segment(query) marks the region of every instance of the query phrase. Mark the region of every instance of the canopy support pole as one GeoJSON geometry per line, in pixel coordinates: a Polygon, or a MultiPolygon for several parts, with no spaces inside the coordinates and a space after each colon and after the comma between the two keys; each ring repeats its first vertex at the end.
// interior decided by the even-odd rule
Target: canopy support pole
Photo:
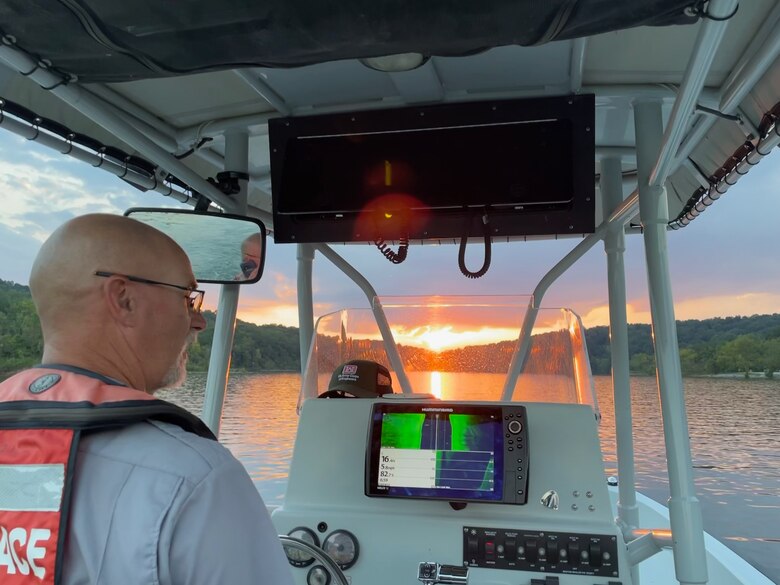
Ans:
{"type": "MultiPolygon", "coordinates": [[[[239,294],[241,285],[237,284],[221,284],[213,341],[208,370],[203,412],[203,420],[218,437],[229,374],[239,294]]],[[[244,131],[229,131],[225,137],[225,170],[247,173],[249,166],[249,134],[244,131]]],[[[247,210],[247,197],[248,185],[246,180],[239,180],[240,190],[234,197],[233,202],[225,211],[245,215],[247,210]]]]}
{"type": "Polygon", "coordinates": [[[650,184],[663,186],[671,173],[675,171],[678,165],[674,160],[688,125],[692,113],[701,95],[705,79],[708,74],[717,49],[725,33],[729,20],[722,20],[737,9],[737,0],[709,0],[707,11],[714,19],[705,19],[698,33],[691,57],[687,65],[684,77],[670,116],[670,123],[666,126],[658,151],[652,155],[656,162],[649,179],[650,184]]]}
{"type": "Polygon", "coordinates": [[[318,251],[329,260],[347,276],[363,291],[369,302],[382,337],[385,349],[392,368],[395,372],[403,393],[409,394],[413,392],[410,382],[407,376],[391,330],[382,306],[375,290],[365,277],[328,246],[324,244],[315,244],[314,249],[318,251]]]}
{"type": "Polygon", "coordinates": [[[314,334],[313,285],[313,263],[315,252],[313,247],[309,244],[297,244],[297,297],[299,329],[299,346],[302,378],[306,374],[309,359],[314,360],[312,364],[316,368],[316,357],[312,350],[312,345],[314,334]]]}
{"type": "MultiPolygon", "coordinates": [[[[671,171],[675,170],[674,157],[694,106],[704,93],[702,89],[705,77],[724,32],[727,21],[707,20],[702,24],[681,86],[672,111],[663,141],[652,155],[655,164],[652,170],[654,183],[663,184],[671,171]]],[[[517,380],[527,359],[530,348],[532,331],[543,296],[551,284],[604,236],[609,225],[618,222],[622,225],[631,219],[631,214],[639,207],[635,192],[605,221],[597,227],[594,233],[589,235],[544,276],[535,289],[518,338],[502,393],[502,400],[511,400],[517,380]]],[[[731,14],[736,4],[736,0],[711,0],[708,10],[713,15],[719,17],[731,14]]],[[[658,99],[648,94],[639,99],[658,99]]]]}
{"type": "Polygon", "coordinates": [[[633,192],[612,214],[595,229],[594,233],[588,235],[549,271],[545,275],[537,285],[530,300],[521,328],[510,363],[502,394],[501,401],[511,401],[514,393],[516,383],[529,355],[532,333],[541,302],[548,288],[567,270],[596,244],[603,239],[610,225],[624,226],[634,214],[638,206],[637,192],[633,192]]]}
{"type": "Polygon", "coordinates": [[[676,576],[681,585],[691,585],[708,583],[701,508],[694,489],[689,434],[683,388],[667,249],[668,206],[665,188],[661,185],[649,183],[656,154],[661,146],[663,123],[660,103],[643,101],[634,104],[639,184],[640,213],[643,227],[657,376],[663,421],[671,498],[668,502],[672,532],[674,536],[674,556],[676,576]]]}
{"type": "MultiPolygon", "coordinates": [[[[630,382],[624,258],[625,246],[625,235],[622,225],[611,225],[605,238],[605,251],[607,255],[607,273],[609,301],[611,362],[615,417],[617,461],[619,478],[618,522],[626,535],[639,526],[639,511],[636,499],[634,454],[632,428],[631,395],[630,382]]],[[[621,159],[610,157],[601,160],[601,191],[605,209],[616,209],[623,199],[621,159]]],[[[639,572],[637,567],[632,567],[632,584],[639,585],[639,572]]]]}
{"type": "MultiPolygon", "coordinates": [[[[776,4],[728,77],[721,87],[719,93],[720,97],[716,109],[726,114],[734,113],[753,87],[780,55],[780,4],[776,4]]],[[[700,143],[718,120],[710,116],[700,116],[676,152],[675,165],[687,159],[696,146],[700,143]]]]}

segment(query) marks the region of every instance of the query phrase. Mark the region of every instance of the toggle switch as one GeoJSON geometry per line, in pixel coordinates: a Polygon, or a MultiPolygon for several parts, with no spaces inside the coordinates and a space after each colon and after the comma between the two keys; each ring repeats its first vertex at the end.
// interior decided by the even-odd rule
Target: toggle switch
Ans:
{"type": "Polygon", "coordinates": [[[601,545],[598,543],[591,543],[589,546],[589,560],[590,566],[597,568],[602,566],[602,559],[603,561],[601,545]]]}
{"type": "Polygon", "coordinates": [[[567,555],[570,563],[576,566],[580,561],[580,555],[579,544],[575,542],[570,542],[567,546],[567,555]]]}
{"type": "Polygon", "coordinates": [[[536,539],[526,539],[525,544],[525,557],[527,562],[533,564],[537,563],[538,557],[538,544],[536,539]]]}
{"type": "Polygon", "coordinates": [[[552,540],[548,540],[546,548],[547,552],[547,561],[552,564],[556,564],[559,560],[558,549],[558,545],[556,541],[552,540]]]}
{"type": "Polygon", "coordinates": [[[510,561],[515,561],[517,558],[517,546],[516,539],[512,538],[507,538],[504,545],[505,553],[505,558],[510,561]]]}
{"type": "Polygon", "coordinates": [[[475,535],[469,535],[467,538],[467,556],[471,559],[476,559],[478,555],[479,551],[479,538],[475,535]]]}
{"type": "Polygon", "coordinates": [[[495,559],[495,541],[491,539],[485,541],[484,550],[486,559],[495,559]]]}

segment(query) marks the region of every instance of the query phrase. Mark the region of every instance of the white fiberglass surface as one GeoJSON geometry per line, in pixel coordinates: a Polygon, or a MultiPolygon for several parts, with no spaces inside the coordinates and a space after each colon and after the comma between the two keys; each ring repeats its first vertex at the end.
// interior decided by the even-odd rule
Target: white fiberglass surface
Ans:
{"type": "MultiPolygon", "coordinates": [[[[698,378],[684,379],[691,435],[696,493],[702,504],[705,530],[774,581],[780,584],[780,557],[777,553],[780,540],[780,458],[776,438],[780,432],[780,379],[698,378]]],[[[282,504],[298,423],[295,408],[301,378],[297,372],[284,373],[233,373],[230,378],[220,438],[245,465],[266,503],[273,507],[282,504]]],[[[666,503],[669,493],[658,392],[655,377],[631,377],[636,461],[636,488],[657,502],[666,503]]],[[[614,417],[611,383],[609,376],[596,376],[595,383],[603,416],[599,431],[606,475],[617,475],[614,417]]],[[[206,375],[194,371],[183,388],[158,392],[157,397],[175,402],[196,413],[201,413],[206,375]]],[[[660,523],[654,516],[641,521],[643,527],[660,527],[660,523]]],[[[664,585],[674,581],[655,581],[664,585]]],[[[480,376],[475,376],[475,382],[481,383],[480,376]]]]}

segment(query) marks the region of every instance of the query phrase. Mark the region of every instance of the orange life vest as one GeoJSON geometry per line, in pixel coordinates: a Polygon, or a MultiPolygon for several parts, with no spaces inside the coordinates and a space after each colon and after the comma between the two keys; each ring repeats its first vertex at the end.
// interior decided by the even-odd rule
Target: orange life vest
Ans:
{"type": "Polygon", "coordinates": [[[66,366],[31,368],[0,383],[0,582],[4,585],[57,585],[61,582],[63,548],[62,543],[68,518],[69,500],[79,439],[82,433],[117,428],[152,419],[176,424],[186,430],[211,439],[215,437],[201,420],[177,406],[154,398],[145,392],[129,388],[93,373],[66,366]]]}

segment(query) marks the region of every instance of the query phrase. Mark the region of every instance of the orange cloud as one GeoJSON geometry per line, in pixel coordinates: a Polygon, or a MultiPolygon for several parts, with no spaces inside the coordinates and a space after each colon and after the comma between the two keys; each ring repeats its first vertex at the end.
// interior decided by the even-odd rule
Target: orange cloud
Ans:
{"type": "Polygon", "coordinates": [[[271,300],[253,301],[247,307],[245,303],[240,303],[237,318],[243,321],[253,323],[258,325],[269,324],[275,324],[298,327],[298,314],[297,305],[293,304],[286,304],[270,299],[271,300]]]}
{"type": "Polygon", "coordinates": [[[269,281],[269,276],[272,277],[273,281],[272,289],[277,299],[295,304],[297,301],[297,287],[295,282],[285,274],[278,272],[264,274],[264,280],[260,283],[269,281]]]}
{"type": "MultiPolygon", "coordinates": [[[[266,324],[277,324],[298,327],[298,308],[294,297],[291,302],[282,299],[268,298],[264,299],[248,298],[241,298],[238,305],[237,319],[259,325],[266,324]]],[[[315,321],[318,316],[333,311],[329,304],[315,303],[314,308],[315,321]]]]}
{"type": "MultiPolygon", "coordinates": [[[[591,309],[582,316],[583,325],[586,327],[605,326],[609,326],[609,309],[608,305],[601,305],[591,309]]],[[[644,308],[640,310],[635,304],[629,303],[626,308],[628,323],[650,323],[651,319],[649,309],[644,308]]]]}

